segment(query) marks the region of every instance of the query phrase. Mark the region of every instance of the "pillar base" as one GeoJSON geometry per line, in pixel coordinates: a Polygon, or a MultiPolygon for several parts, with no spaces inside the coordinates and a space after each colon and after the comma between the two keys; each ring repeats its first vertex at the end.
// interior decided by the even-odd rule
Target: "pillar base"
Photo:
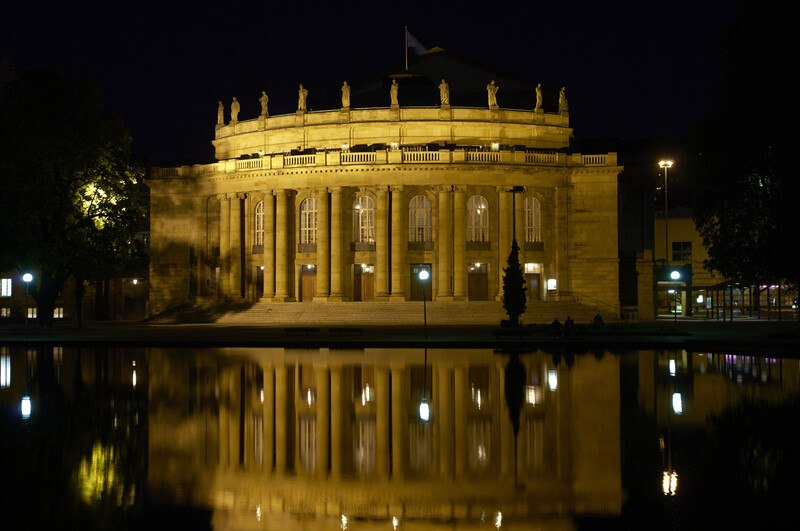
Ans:
{"type": "Polygon", "coordinates": [[[406,302],[406,297],[405,293],[392,293],[389,299],[392,302],[406,302]]]}
{"type": "Polygon", "coordinates": [[[295,298],[287,296],[282,296],[280,297],[276,296],[271,299],[271,302],[281,303],[288,302],[295,302],[295,298]]]}
{"type": "Polygon", "coordinates": [[[447,302],[451,302],[455,300],[453,296],[454,295],[437,295],[435,299],[435,301],[447,302]]]}
{"type": "Polygon", "coordinates": [[[313,303],[322,303],[329,302],[329,300],[330,300],[328,296],[315,296],[312,300],[313,303]]]}
{"type": "Polygon", "coordinates": [[[341,294],[331,294],[327,299],[328,302],[341,302],[345,299],[344,298],[341,294]]]}

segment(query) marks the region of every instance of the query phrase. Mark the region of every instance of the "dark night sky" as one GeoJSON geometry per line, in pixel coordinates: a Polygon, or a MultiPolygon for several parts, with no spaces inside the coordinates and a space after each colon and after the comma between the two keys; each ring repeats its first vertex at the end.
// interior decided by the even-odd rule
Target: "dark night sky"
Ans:
{"type": "Polygon", "coordinates": [[[20,68],[58,67],[75,77],[91,79],[100,89],[108,110],[121,115],[134,136],[134,150],[152,163],[210,161],[217,100],[237,96],[242,105],[240,120],[257,116],[260,90],[268,90],[271,115],[295,111],[297,84],[301,82],[310,90],[337,93],[343,79],[355,84],[397,70],[403,63],[403,26],[428,47],[438,46],[470,59],[550,88],[567,87],[573,124],[577,138],[602,137],[632,139],[656,136],[677,139],[714,107],[718,80],[718,33],[735,11],[735,0],[534,0],[499,2],[443,1],[396,1],[284,2],[233,0],[224,3],[201,0],[190,2],[136,0],[91,2],[54,0],[13,0],[0,11],[0,49],[20,68]]]}

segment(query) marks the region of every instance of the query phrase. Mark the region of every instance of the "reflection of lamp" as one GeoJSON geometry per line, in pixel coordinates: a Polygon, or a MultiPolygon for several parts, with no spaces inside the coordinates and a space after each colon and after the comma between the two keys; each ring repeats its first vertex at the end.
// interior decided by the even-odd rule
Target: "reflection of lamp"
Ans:
{"type": "Polygon", "coordinates": [[[424,267],[418,272],[418,277],[421,282],[423,294],[424,337],[425,339],[424,348],[424,362],[423,369],[424,379],[422,396],[419,407],[419,417],[423,422],[427,422],[430,418],[430,408],[427,399],[427,352],[428,340],[427,321],[426,298],[425,284],[429,277],[429,272],[424,267]]]}
{"type": "Polygon", "coordinates": [[[31,416],[32,406],[31,397],[25,394],[22,398],[20,407],[21,415],[23,419],[27,419],[31,416]]]}
{"type": "Polygon", "coordinates": [[[662,491],[664,495],[675,496],[677,491],[678,479],[678,473],[674,470],[664,470],[662,476],[662,491]]]}
{"type": "Polygon", "coordinates": [[[553,391],[557,390],[558,384],[558,375],[556,369],[550,369],[548,372],[548,380],[549,390],[553,391]]]}

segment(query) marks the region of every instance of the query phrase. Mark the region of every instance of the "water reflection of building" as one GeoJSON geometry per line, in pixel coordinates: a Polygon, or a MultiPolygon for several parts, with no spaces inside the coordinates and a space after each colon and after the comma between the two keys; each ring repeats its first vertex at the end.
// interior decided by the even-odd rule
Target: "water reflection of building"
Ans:
{"type": "Polygon", "coordinates": [[[232,350],[181,355],[166,349],[150,350],[150,460],[149,487],[153,493],[215,508],[215,526],[234,529],[290,525],[307,518],[327,527],[343,518],[366,519],[389,529],[392,519],[443,522],[494,522],[499,513],[505,522],[546,522],[569,529],[573,516],[583,514],[618,515],[621,507],[619,365],[616,357],[578,357],[571,368],[553,365],[552,356],[541,353],[522,355],[527,382],[516,466],[521,488],[515,488],[514,440],[504,396],[504,368],[508,358],[488,350],[430,349],[426,378],[421,350],[375,349],[353,350],[306,350],[272,349],[232,350]],[[423,424],[415,413],[427,381],[432,420],[423,424]]]}

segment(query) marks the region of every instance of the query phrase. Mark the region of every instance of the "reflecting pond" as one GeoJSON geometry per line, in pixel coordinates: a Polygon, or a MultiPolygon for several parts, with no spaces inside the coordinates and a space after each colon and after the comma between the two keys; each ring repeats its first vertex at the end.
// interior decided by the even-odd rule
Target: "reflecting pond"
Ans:
{"type": "Polygon", "coordinates": [[[35,346],[0,346],[0,382],[3,528],[158,529],[590,529],[783,528],[797,521],[800,366],[799,360],[686,351],[500,352],[489,349],[333,349],[255,348],[202,349],[35,346]]]}

